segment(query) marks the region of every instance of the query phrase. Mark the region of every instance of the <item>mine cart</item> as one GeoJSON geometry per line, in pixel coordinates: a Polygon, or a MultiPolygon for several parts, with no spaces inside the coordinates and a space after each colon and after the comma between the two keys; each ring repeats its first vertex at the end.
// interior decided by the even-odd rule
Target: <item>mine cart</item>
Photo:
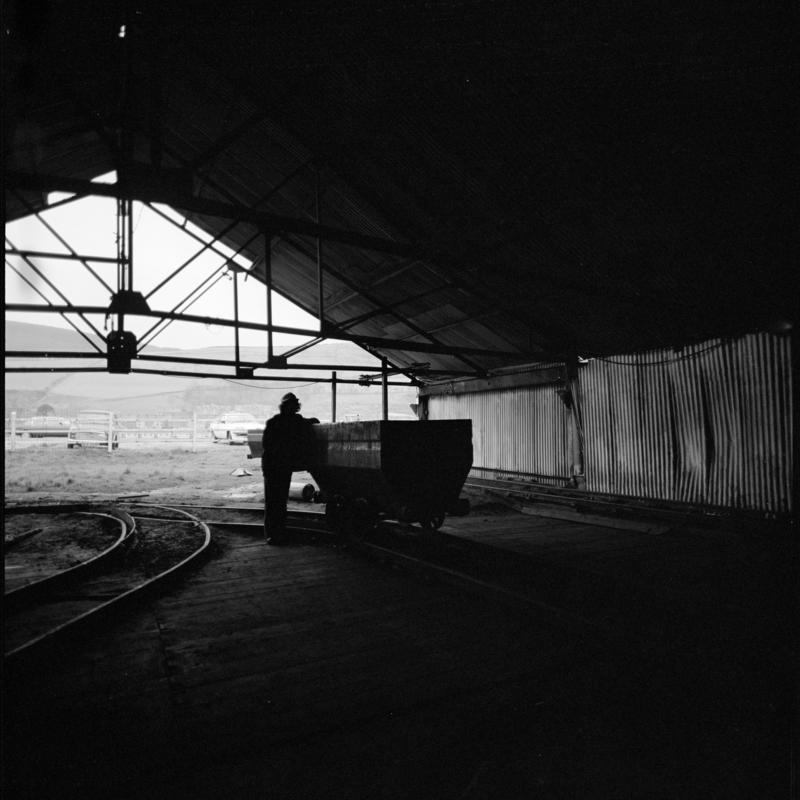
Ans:
{"type": "Polygon", "coordinates": [[[325,502],[329,527],[338,530],[345,528],[364,530],[372,526],[379,516],[420,523],[424,528],[435,529],[442,525],[446,513],[464,514],[468,509],[468,503],[459,500],[459,495],[472,464],[471,419],[432,421],[366,421],[313,425],[316,442],[315,459],[309,470],[320,488],[321,499],[325,502]]]}

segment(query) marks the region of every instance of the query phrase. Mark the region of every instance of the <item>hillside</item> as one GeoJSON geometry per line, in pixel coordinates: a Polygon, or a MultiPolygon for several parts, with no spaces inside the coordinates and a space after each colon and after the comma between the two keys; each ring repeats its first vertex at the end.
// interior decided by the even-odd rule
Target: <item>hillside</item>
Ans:
{"type": "MultiPolygon", "coordinates": [[[[112,409],[125,414],[155,414],[170,413],[212,415],[234,408],[250,411],[260,417],[271,415],[285,391],[294,391],[301,399],[305,414],[329,420],[331,411],[330,386],[297,379],[298,375],[307,377],[318,373],[287,370],[283,380],[270,382],[144,374],[114,375],[102,372],[5,373],[5,414],[13,410],[22,415],[30,414],[44,401],[53,406],[59,415],[72,416],[81,408],[99,407],[112,409]]],[[[76,331],[6,320],[5,325],[5,350],[12,351],[87,352],[90,346],[76,331]]],[[[366,374],[379,370],[379,361],[351,343],[325,342],[308,349],[297,358],[304,363],[363,366],[366,374]]],[[[353,413],[367,419],[379,416],[381,411],[380,386],[367,387],[338,385],[337,394],[337,418],[353,413]]],[[[213,347],[190,350],[148,347],[147,354],[188,358],[234,360],[234,347],[213,347]]],[[[394,388],[390,390],[390,414],[410,414],[409,404],[416,402],[416,389],[394,388]]],[[[53,358],[41,363],[56,367],[105,368],[105,359],[79,361],[53,358]]],[[[241,347],[242,361],[262,361],[266,358],[265,348],[241,347]]],[[[180,367],[155,363],[151,367],[167,370],[183,368],[189,371],[199,371],[190,364],[180,367]]],[[[277,353],[285,352],[287,347],[275,347],[277,353]]],[[[320,377],[329,377],[329,373],[319,372],[320,377]]],[[[359,376],[357,372],[346,375],[351,378],[359,376]]],[[[15,359],[14,367],[22,363],[15,359]]],[[[281,379],[285,373],[275,373],[281,379]]]]}

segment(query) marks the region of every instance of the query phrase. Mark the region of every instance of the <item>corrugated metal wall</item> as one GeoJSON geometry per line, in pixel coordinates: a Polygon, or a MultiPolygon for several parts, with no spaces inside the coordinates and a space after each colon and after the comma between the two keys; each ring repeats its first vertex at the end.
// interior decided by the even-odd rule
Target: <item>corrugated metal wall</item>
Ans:
{"type": "Polygon", "coordinates": [[[583,420],[586,487],[591,490],[702,504],[783,513],[791,511],[792,414],[790,338],[756,333],[733,341],[711,341],[676,352],[664,351],[592,361],[580,371],[580,406],[583,420]]]}
{"type": "Polygon", "coordinates": [[[428,419],[472,418],[473,424],[473,464],[475,469],[530,474],[557,478],[560,485],[570,476],[569,451],[569,413],[557,394],[553,385],[548,385],[452,395],[437,395],[429,398],[428,419]]]}
{"type": "MultiPolygon", "coordinates": [[[[736,340],[717,340],[686,348],[589,361],[572,384],[583,442],[584,470],[587,490],[664,500],[777,513],[792,513],[792,409],[791,346],[789,337],[764,334],[748,335],[736,340]]],[[[570,414],[551,385],[464,394],[430,396],[428,409],[430,419],[468,417],[473,420],[475,469],[570,477],[570,414]]]]}

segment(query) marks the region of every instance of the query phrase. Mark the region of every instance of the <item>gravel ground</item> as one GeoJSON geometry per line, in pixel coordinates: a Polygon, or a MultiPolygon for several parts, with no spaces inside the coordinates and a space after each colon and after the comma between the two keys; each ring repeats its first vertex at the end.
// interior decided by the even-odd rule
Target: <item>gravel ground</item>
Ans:
{"type": "Polygon", "coordinates": [[[55,572],[70,568],[93,558],[116,542],[122,529],[117,521],[97,516],[71,513],[65,514],[22,514],[6,513],[4,520],[4,566],[5,590],[9,591],[55,572]]]}

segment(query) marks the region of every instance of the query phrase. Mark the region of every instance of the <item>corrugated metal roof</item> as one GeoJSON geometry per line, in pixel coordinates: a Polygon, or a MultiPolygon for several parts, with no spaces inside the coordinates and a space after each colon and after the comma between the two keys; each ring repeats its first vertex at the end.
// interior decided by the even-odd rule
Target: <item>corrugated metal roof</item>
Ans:
{"type": "MultiPolygon", "coordinates": [[[[640,14],[617,8],[587,16],[551,2],[523,12],[524,4],[367,4],[192,4],[191,13],[177,0],[141,5],[131,16],[94,0],[78,6],[48,5],[48,17],[31,28],[23,11],[9,14],[5,167],[19,172],[88,178],[115,168],[119,126],[130,126],[137,161],[191,169],[196,196],[314,222],[317,180],[322,224],[415,246],[416,257],[391,255],[328,240],[322,242],[324,319],[356,336],[397,338],[397,349],[383,351],[401,366],[418,361],[420,354],[402,349],[403,339],[519,353],[519,358],[425,354],[434,369],[489,368],[574,353],[603,355],[679,344],[766,327],[791,313],[800,288],[784,225],[791,220],[785,111],[791,83],[789,38],[777,14],[732,15],[640,14]]],[[[318,301],[315,241],[308,237],[279,231],[271,242],[274,287],[310,312],[318,301]]],[[[263,276],[264,238],[253,223],[238,222],[221,239],[253,260],[263,276]]],[[[45,202],[40,192],[6,193],[7,220],[45,202]]],[[[190,219],[215,234],[229,226],[229,220],[192,213],[190,219]]]]}

